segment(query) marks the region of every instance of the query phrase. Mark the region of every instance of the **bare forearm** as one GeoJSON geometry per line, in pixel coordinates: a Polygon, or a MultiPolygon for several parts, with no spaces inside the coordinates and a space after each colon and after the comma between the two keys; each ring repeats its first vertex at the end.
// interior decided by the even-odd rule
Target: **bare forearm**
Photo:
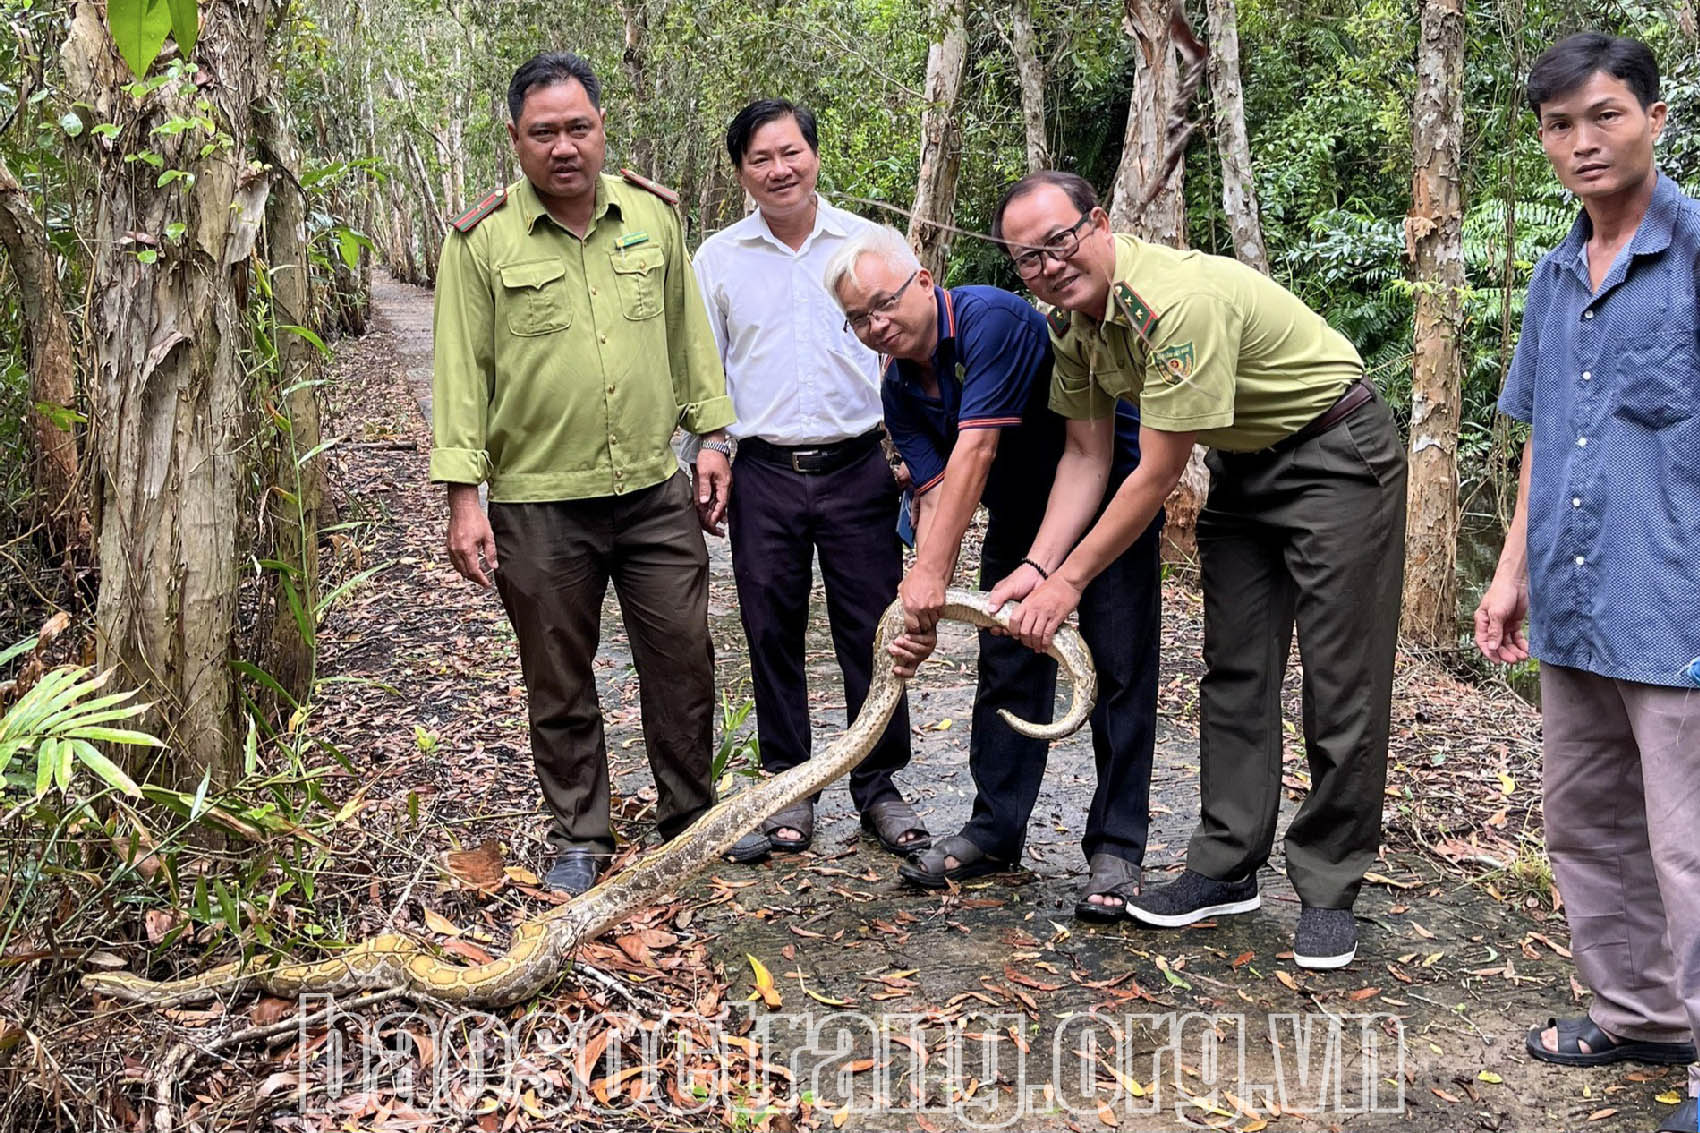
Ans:
{"type": "Polygon", "coordinates": [[[1522,453],[1516,503],[1512,522],[1508,530],[1496,569],[1496,577],[1526,585],[1527,573],[1527,543],[1528,505],[1532,464],[1532,436],[1525,444],[1522,453]]]}
{"type": "Polygon", "coordinates": [[[924,524],[917,536],[917,566],[948,578],[953,574],[963,539],[982,496],[995,453],[995,442],[991,444],[959,444],[947,462],[945,477],[939,485],[920,497],[924,524]]]}
{"type": "Polygon", "coordinates": [[[1042,524],[1027,558],[1053,574],[1069,555],[1076,542],[1091,523],[1101,504],[1108,481],[1108,463],[1087,452],[1066,450],[1059,462],[1042,524]]]}

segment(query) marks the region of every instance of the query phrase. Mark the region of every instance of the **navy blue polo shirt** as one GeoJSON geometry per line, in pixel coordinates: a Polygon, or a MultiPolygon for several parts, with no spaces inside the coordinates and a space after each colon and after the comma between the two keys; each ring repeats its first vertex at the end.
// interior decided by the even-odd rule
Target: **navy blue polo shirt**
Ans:
{"type": "MultiPolygon", "coordinates": [[[[1064,442],[1065,420],[1047,407],[1052,369],[1050,336],[1044,316],[1020,297],[992,286],[970,285],[949,291],[935,287],[939,337],[930,361],[940,389],[938,398],[927,396],[914,363],[893,359],[888,363],[881,386],[886,427],[909,470],[918,495],[941,482],[952,450],[962,430],[995,428],[1003,431],[981,500],[998,522],[1036,529],[1042,519],[1064,442]]],[[[1137,409],[1118,400],[1112,492],[1139,461],[1137,409]]]]}

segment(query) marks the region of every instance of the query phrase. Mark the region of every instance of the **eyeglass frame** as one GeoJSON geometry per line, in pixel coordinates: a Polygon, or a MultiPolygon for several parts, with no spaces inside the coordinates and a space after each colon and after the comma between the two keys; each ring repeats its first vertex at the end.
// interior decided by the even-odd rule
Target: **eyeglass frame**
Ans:
{"type": "Polygon", "coordinates": [[[1026,279],[1034,278],[1043,272],[1046,258],[1052,258],[1062,263],[1072,259],[1079,251],[1081,244],[1080,227],[1092,221],[1092,212],[1088,211],[1055,238],[1061,242],[1055,246],[1048,245],[1028,247],[1020,253],[1009,253],[1014,267],[1019,277],[1026,279]],[[1023,270],[1022,261],[1028,257],[1036,257],[1032,260],[1033,270],[1023,270]],[[1064,251],[1064,245],[1071,245],[1064,251]]]}
{"type": "Polygon", "coordinates": [[[873,304],[865,311],[853,314],[847,311],[844,322],[844,330],[848,333],[859,333],[857,326],[858,322],[864,327],[870,324],[873,317],[877,315],[888,316],[896,307],[907,288],[914,283],[922,269],[917,268],[905,281],[902,285],[883,300],[873,304]]]}

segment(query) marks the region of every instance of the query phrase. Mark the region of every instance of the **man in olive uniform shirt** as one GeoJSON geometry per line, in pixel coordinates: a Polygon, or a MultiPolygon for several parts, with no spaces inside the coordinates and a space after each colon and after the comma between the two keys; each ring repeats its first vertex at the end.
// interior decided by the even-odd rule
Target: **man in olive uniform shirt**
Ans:
{"type": "Polygon", "coordinates": [[[992,228],[1037,296],[1059,308],[1050,317],[1055,355],[1051,406],[1071,421],[1044,523],[1025,564],[997,586],[992,597],[1022,599],[1014,630],[1023,643],[1040,648],[1078,604],[1082,588],[1143,531],[1178,481],[1195,442],[1210,447],[1211,489],[1197,528],[1205,611],[1204,674],[1200,692],[1201,819],[1179,879],[1128,901],[1128,913],[1143,923],[1172,927],[1258,908],[1257,870],[1271,851],[1282,787],[1281,686],[1296,620],[1304,661],[1304,734],[1312,785],[1285,837],[1288,872],[1303,905],[1294,944],[1295,963],[1308,967],[1342,967],[1355,956],[1356,927],[1350,910],[1379,843],[1403,557],[1406,460],[1389,412],[1363,376],[1362,362],[1352,345],[1275,281],[1231,259],[1170,249],[1113,233],[1091,187],[1077,176],[1045,171],[1018,181],[1000,205],[992,228]],[[1142,461],[1093,524],[1111,462],[1113,407],[1119,397],[1140,406],[1142,461]]]}
{"type": "Polygon", "coordinates": [[[449,553],[458,572],[482,587],[494,580],[515,630],[527,687],[533,757],[553,822],[551,886],[578,894],[593,885],[600,861],[613,850],[604,731],[593,668],[607,583],[615,582],[638,674],[646,749],[657,786],[656,823],[663,836],[676,835],[712,803],[713,660],[706,619],[708,565],[702,530],[718,526],[731,487],[722,429],[734,415],[670,193],[635,176],[604,177],[605,134],[597,78],[582,58],[545,53],[519,67],[509,88],[510,132],[525,178],[490,195],[456,221],[443,249],[436,292],[432,480],[449,484],[449,553]],[[704,437],[694,496],[669,444],[678,426],[704,437]],[[479,507],[477,485],[488,482],[489,517],[479,507]]]}

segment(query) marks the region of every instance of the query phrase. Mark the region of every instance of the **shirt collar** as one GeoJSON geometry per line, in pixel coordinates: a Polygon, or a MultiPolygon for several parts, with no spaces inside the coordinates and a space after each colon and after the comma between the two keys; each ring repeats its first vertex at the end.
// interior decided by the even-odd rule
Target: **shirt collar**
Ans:
{"type": "Polygon", "coordinates": [[[801,247],[795,253],[772,233],[764,215],[758,207],[744,222],[748,226],[737,236],[741,242],[768,242],[790,254],[800,255],[807,251],[815,239],[823,232],[839,236],[847,236],[849,231],[838,211],[827,204],[816,192],[816,213],[813,228],[801,247]]]}
{"type": "MultiPolygon", "coordinates": [[[[1668,250],[1675,224],[1685,198],[1677,184],[1661,172],[1657,172],[1654,192],[1625,254],[1618,259],[1625,267],[1636,256],[1654,254],[1668,250]]],[[[1564,242],[1559,246],[1559,260],[1588,279],[1586,245],[1592,234],[1591,220],[1585,208],[1580,212],[1564,242]]],[[[1601,292],[1613,280],[1609,276],[1602,284],[1601,292]]]]}
{"type": "MultiPolygon", "coordinates": [[[[519,205],[522,219],[528,233],[533,232],[538,219],[547,216],[558,227],[562,227],[549,213],[529,178],[522,178],[518,191],[513,194],[519,205]]],[[[596,222],[602,219],[611,207],[618,211],[621,204],[610,194],[607,178],[599,174],[596,181],[595,200],[592,211],[590,229],[594,229],[596,222]]]]}

